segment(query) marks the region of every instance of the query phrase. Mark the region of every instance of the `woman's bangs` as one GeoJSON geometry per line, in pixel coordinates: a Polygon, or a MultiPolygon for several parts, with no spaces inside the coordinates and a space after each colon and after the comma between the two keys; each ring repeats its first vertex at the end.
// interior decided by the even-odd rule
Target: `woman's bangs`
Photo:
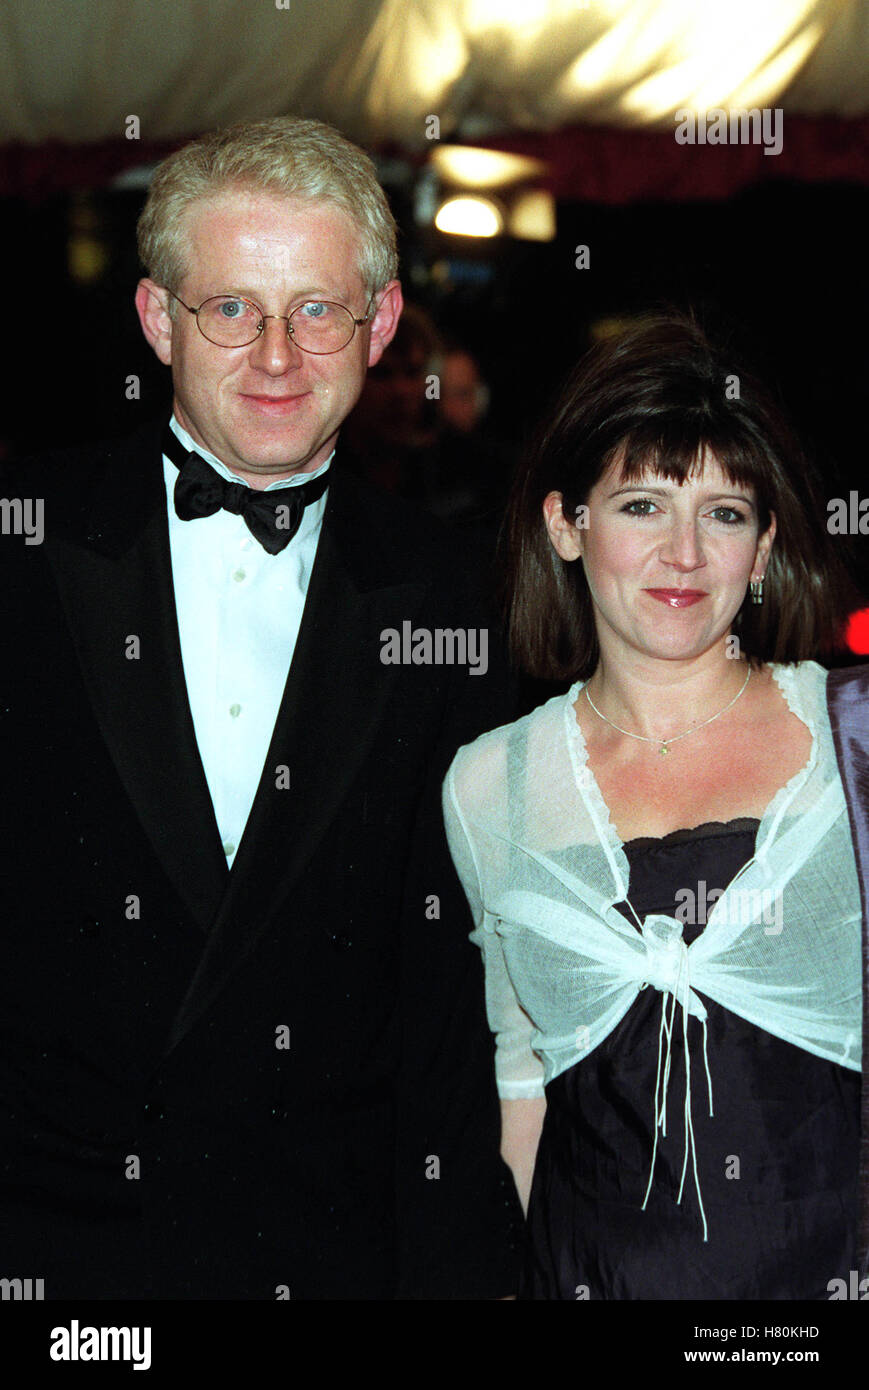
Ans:
{"type": "Polygon", "coordinates": [[[691,429],[689,421],[673,421],[673,428],[663,431],[657,426],[654,431],[638,430],[629,435],[611,455],[611,462],[621,461],[620,482],[643,484],[654,477],[682,485],[689,477],[702,477],[704,457],[711,455],[731,485],[751,489],[757,498],[765,497],[768,491],[771,471],[768,463],[746,440],[691,429]]]}

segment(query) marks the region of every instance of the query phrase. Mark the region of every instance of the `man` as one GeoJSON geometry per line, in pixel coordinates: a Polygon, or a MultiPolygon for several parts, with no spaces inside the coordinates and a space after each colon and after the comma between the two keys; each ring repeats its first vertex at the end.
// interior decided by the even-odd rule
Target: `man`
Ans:
{"type": "Polygon", "coordinates": [[[277,118],[201,138],[160,166],[140,222],[140,250],[148,272],[135,297],[143,332],[174,381],[173,415],[128,441],[36,463],[4,479],[4,496],[44,504],[45,543],[2,537],[2,619],[12,671],[0,713],[6,779],[0,987],[0,1222],[4,1276],[44,1278],[46,1298],[498,1298],[514,1291],[516,1194],[497,1152],[498,1124],[480,971],[439,821],[439,783],[456,747],[511,715],[463,565],[415,511],[367,492],[332,460],[341,425],[395,330],[401,308],[391,215],[366,156],[320,123],[277,118]]]}

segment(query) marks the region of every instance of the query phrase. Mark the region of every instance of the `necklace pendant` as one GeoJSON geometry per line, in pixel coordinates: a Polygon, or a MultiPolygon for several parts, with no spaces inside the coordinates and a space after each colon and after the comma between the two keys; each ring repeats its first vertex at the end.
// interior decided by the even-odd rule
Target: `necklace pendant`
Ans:
{"type": "Polygon", "coordinates": [[[659,750],[659,753],[661,756],[669,754],[669,748],[666,743],[662,743],[659,750]]]}

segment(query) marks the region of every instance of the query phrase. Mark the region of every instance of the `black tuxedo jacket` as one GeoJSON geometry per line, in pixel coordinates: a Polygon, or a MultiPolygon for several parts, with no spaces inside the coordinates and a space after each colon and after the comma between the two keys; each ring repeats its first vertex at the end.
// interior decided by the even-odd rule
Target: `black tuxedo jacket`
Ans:
{"type": "Polygon", "coordinates": [[[44,1277],[46,1297],[223,1299],[497,1297],[514,1291],[521,1221],[511,1176],[497,1154],[499,1126],[480,960],[440,824],[440,782],[456,747],[513,715],[493,639],[488,675],[472,675],[466,666],[383,665],[381,631],[486,626],[461,559],[424,516],[367,491],[336,464],[298,642],[255,802],[231,874],[227,869],[197,747],[184,681],[172,586],[158,425],[130,441],[22,466],[3,477],[3,496],[44,499],[46,535],[41,546],[9,534],[0,538],[0,590],[6,669],[0,711],[4,779],[0,905],[0,1221],[4,1277],[44,1277]]]}

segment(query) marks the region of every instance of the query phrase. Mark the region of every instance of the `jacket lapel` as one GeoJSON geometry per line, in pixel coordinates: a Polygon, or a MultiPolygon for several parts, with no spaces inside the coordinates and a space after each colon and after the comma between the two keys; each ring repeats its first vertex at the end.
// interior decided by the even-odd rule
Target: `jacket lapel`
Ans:
{"type": "Polygon", "coordinates": [[[48,536],[46,544],[98,723],[122,781],[158,857],[195,921],[206,931],[214,920],[228,876],[207,784],[198,751],[184,678],[175,606],[159,442],[160,428],[151,427],[135,440],[107,448],[89,484],[78,489],[75,506],[68,507],[62,529],[48,536]]]}
{"type": "Polygon", "coordinates": [[[275,910],[284,904],[322,839],[366,757],[387,703],[396,668],[380,663],[381,631],[415,615],[427,589],[426,583],[397,583],[385,573],[375,507],[353,479],[337,468],[329,489],[326,513],[295,652],[258,791],[231,873],[228,889],[193,982],[173,1026],[168,1045],[174,1047],[211,1002],[272,921],[275,910]],[[289,773],[289,789],[276,791],[276,778],[283,767],[289,773]]]}

